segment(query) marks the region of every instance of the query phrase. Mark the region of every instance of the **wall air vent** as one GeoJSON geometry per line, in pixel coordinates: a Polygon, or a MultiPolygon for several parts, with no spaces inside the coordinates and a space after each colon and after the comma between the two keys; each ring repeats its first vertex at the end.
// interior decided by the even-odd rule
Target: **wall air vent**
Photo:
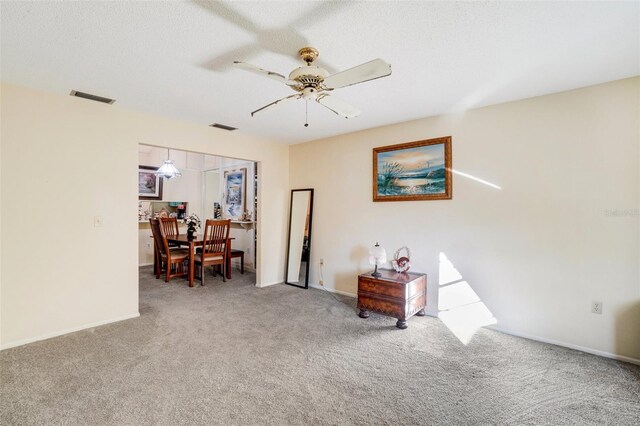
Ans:
{"type": "Polygon", "coordinates": [[[221,129],[229,131],[233,131],[237,129],[237,128],[221,124],[217,123],[215,123],[208,126],[221,129]]]}
{"type": "Polygon", "coordinates": [[[111,99],[94,95],[74,90],[73,89],[70,93],[71,96],[79,97],[82,98],[95,101],[109,104],[113,104],[115,101],[115,99],[111,99]]]}

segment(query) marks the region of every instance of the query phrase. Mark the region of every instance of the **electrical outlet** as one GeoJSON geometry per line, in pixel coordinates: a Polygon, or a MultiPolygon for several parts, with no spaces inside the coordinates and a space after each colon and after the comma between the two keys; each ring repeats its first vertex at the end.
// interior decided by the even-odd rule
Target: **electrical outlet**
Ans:
{"type": "Polygon", "coordinates": [[[324,266],[324,260],[322,257],[320,260],[320,266],[324,266]]]}
{"type": "Polygon", "coordinates": [[[146,248],[149,249],[151,249],[152,245],[151,246],[151,242],[147,242],[146,244],[146,248]]]}
{"type": "Polygon", "coordinates": [[[602,302],[598,301],[592,301],[591,308],[591,312],[595,314],[602,314],[602,302]]]}
{"type": "Polygon", "coordinates": [[[323,286],[324,285],[324,281],[322,279],[320,280],[319,281],[320,286],[323,286]]]}
{"type": "Polygon", "coordinates": [[[102,227],[103,225],[103,220],[101,216],[94,216],[94,227],[102,227]]]}

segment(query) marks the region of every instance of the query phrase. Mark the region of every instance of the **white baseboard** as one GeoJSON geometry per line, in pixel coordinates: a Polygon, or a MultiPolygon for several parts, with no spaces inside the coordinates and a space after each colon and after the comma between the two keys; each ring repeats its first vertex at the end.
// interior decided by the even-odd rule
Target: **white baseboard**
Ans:
{"type": "Polygon", "coordinates": [[[256,286],[259,288],[263,288],[278,284],[282,284],[283,282],[281,279],[280,281],[270,282],[272,283],[267,283],[257,284],[256,286]]]}
{"type": "Polygon", "coordinates": [[[318,285],[320,284],[313,283],[309,283],[309,287],[313,288],[327,291],[349,297],[356,298],[357,294],[347,292],[338,290],[329,287],[318,285]]]}
{"type": "Polygon", "coordinates": [[[507,334],[532,340],[555,345],[572,349],[599,356],[635,364],[640,366],[640,359],[633,358],[608,352],[585,347],[569,343],[526,334],[504,329],[494,326],[486,326],[486,328],[501,332],[507,334]]]}
{"type": "Polygon", "coordinates": [[[153,265],[152,261],[151,263],[140,263],[139,266],[140,267],[148,266],[152,266],[153,265]]]}
{"type": "Polygon", "coordinates": [[[127,315],[111,319],[96,322],[51,333],[17,341],[1,345],[0,350],[3,350],[35,342],[52,338],[71,333],[108,324],[130,319],[139,317],[140,316],[139,312],[127,315]]]}

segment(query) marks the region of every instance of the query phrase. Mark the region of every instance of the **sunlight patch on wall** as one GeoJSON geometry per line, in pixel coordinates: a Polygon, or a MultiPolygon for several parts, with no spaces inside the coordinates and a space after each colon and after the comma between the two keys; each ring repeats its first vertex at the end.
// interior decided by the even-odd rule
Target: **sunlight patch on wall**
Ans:
{"type": "Polygon", "coordinates": [[[442,251],[439,256],[439,290],[438,301],[439,317],[449,329],[463,344],[467,345],[479,328],[487,325],[496,324],[497,322],[493,315],[468,283],[442,251]]]}
{"type": "Polygon", "coordinates": [[[493,188],[495,189],[502,190],[502,187],[469,174],[455,170],[456,169],[451,169],[452,173],[470,179],[488,186],[493,188]]]}

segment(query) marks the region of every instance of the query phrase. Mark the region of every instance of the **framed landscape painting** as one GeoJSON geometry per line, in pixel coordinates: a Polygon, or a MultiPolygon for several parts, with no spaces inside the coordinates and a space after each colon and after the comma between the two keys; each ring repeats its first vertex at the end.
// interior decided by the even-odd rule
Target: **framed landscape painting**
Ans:
{"type": "Polygon", "coordinates": [[[242,168],[238,170],[225,171],[224,174],[225,181],[224,182],[225,193],[223,197],[223,217],[235,219],[239,218],[245,212],[246,190],[246,182],[247,168],[242,168]]]}
{"type": "Polygon", "coordinates": [[[138,172],[139,184],[139,200],[162,200],[163,182],[163,178],[154,174],[158,167],[143,166],[139,166],[138,172]]]}
{"type": "Polygon", "coordinates": [[[425,200],[440,200],[452,198],[451,147],[451,136],[376,148],[373,149],[373,201],[402,201],[425,200]]]}

